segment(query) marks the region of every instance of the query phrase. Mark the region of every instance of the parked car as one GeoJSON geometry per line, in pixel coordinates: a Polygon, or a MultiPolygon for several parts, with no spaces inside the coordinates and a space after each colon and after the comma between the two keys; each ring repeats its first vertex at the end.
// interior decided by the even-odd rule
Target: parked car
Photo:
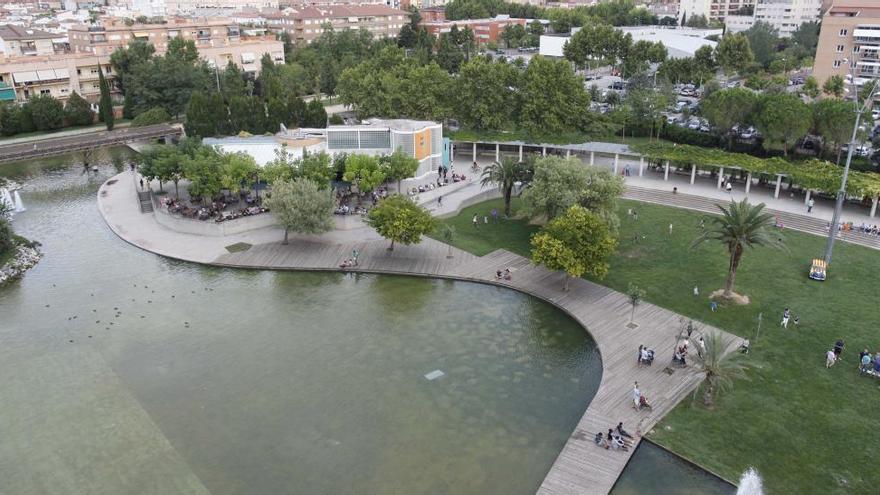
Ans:
{"type": "Polygon", "coordinates": [[[741,131],[740,136],[743,139],[751,139],[756,138],[758,134],[756,130],[753,126],[748,126],[750,127],[745,128],[741,131]]]}
{"type": "Polygon", "coordinates": [[[874,121],[879,120],[880,120],[880,109],[874,109],[873,111],[872,109],[871,115],[874,121]]]}
{"type": "Polygon", "coordinates": [[[684,108],[688,106],[688,102],[686,101],[678,101],[675,105],[673,110],[677,113],[681,113],[684,109],[684,108]]]}
{"type": "Polygon", "coordinates": [[[610,89],[620,91],[625,89],[625,84],[621,81],[616,81],[614,82],[607,87],[610,89]]]}
{"type": "Polygon", "coordinates": [[[668,115],[666,118],[667,125],[668,124],[672,124],[676,122],[676,117],[673,115],[668,115]]]}
{"type": "Polygon", "coordinates": [[[695,118],[693,118],[688,122],[687,127],[692,130],[698,130],[702,124],[700,120],[695,118]]]}
{"type": "Polygon", "coordinates": [[[858,156],[864,157],[868,157],[871,153],[871,149],[867,146],[863,145],[859,146],[857,146],[854,150],[854,154],[858,156]]]}

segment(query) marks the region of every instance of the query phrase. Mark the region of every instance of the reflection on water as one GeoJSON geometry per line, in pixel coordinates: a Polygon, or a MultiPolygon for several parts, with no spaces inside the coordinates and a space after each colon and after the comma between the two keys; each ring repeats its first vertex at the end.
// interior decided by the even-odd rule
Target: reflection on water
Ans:
{"type": "MultiPolygon", "coordinates": [[[[91,159],[98,172],[85,171],[74,157],[0,168],[0,173],[24,184],[22,196],[29,209],[14,219],[17,231],[44,244],[45,258],[22,281],[0,290],[1,372],[11,372],[38,355],[42,363],[0,389],[9,397],[27,397],[28,409],[44,411],[46,424],[64,424],[38,439],[15,426],[25,414],[13,400],[0,407],[0,426],[13,437],[0,451],[0,464],[15,467],[3,482],[16,493],[34,491],[35,473],[68,469],[90,424],[114,424],[122,406],[101,396],[131,395],[196,476],[213,493],[534,493],[594,393],[600,378],[600,360],[591,339],[573,321],[547,304],[508,290],[467,283],[401,277],[214,269],[156,257],[121,242],[102,223],[94,199],[98,184],[126,165],[127,152],[113,149],[91,159]],[[94,391],[88,414],[74,406],[76,398],[94,391]],[[440,369],[446,376],[430,382],[423,375],[440,369]],[[75,383],[69,376],[92,376],[97,378],[75,383]],[[47,390],[70,389],[85,386],[70,395],[47,390]]],[[[134,445],[102,443],[101,449],[132,450],[134,445]]],[[[141,418],[125,429],[154,428],[141,418]]],[[[88,471],[93,476],[105,476],[98,466],[88,471]]]]}
{"type": "Polygon", "coordinates": [[[711,494],[732,495],[736,493],[736,487],[689,463],[648,441],[644,441],[639,446],[612,491],[611,495],[707,495],[711,494]]]}

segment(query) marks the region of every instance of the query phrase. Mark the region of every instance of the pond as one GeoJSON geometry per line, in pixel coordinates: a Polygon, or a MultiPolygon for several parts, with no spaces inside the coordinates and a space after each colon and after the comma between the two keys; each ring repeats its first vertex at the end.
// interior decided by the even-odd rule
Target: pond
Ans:
{"type": "MultiPolygon", "coordinates": [[[[43,243],[44,259],[21,280],[0,290],[0,370],[6,378],[0,382],[0,427],[5,433],[0,448],[4,487],[12,493],[430,493],[533,494],[595,393],[601,376],[601,359],[590,336],[569,317],[546,303],[510,290],[470,283],[390,276],[252,271],[212,268],[162,258],[125,244],[106,227],[95,206],[97,186],[127,165],[131,152],[113,147],[89,157],[97,172],[82,168],[79,155],[0,165],[0,176],[21,182],[26,210],[14,218],[16,232],[43,243]]],[[[645,494],[656,486],[636,476],[632,482],[645,494]]],[[[630,466],[643,462],[640,448],[630,466]]]]}

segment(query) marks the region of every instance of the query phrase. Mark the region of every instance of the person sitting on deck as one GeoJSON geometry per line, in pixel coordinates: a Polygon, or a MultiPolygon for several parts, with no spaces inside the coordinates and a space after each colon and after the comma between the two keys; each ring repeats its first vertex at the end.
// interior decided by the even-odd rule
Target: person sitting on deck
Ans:
{"type": "Polygon", "coordinates": [[[512,280],[512,274],[510,268],[506,268],[503,275],[504,280],[508,280],[508,281],[512,280]]]}
{"type": "Polygon", "coordinates": [[[601,432],[597,432],[594,438],[594,443],[599,446],[604,448],[607,449],[610,447],[608,443],[604,441],[604,436],[601,432]]]}
{"type": "Polygon", "coordinates": [[[354,265],[351,259],[345,259],[340,265],[341,268],[348,268],[354,265]]]}
{"type": "Polygon", "coordinates": [[[501,270],[497,270],[496,273],[496,280],[501,280],[503,277],[502,271],[501,270]]]}
{"type": "Polygon", "coordinates": [[[623,423],[619,422],[616,428],[617,433],[621,436],[624,437],[628,438],[633,439],[634,437],[623,429],[623,423]]]}
{"type": "Polygon", "coordinates": [[[644,409],[652,410],[651,409],[653,408],[651,406],[644,395],[641,395],[639,401],[639,410],[644,409]]]}

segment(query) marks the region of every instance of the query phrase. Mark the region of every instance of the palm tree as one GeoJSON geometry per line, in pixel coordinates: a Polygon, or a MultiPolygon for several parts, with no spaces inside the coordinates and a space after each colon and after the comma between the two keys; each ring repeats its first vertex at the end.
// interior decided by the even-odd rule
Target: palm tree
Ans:
{"type": "Polygon", "coordinates": [[[724,359],[725,344],[719,333],[715,331],[709,331],[704,338],[704,348],[695,361],[700,365],[703,376],[703,381],[701,385],[695,392],[694,398],[702,391],[703,401],[704,406],[710,409],[714,407],[714,401],[717,395],[732,389],[734,380],[745,377],[746,366],[734,358],[724,359]]]}
{"type": "Polygon", "coordinates": [[[505,157],[499,162],[495,162],[489,165],[483,170],[481,178],[481,186],[485,187],[495,185],[503,195],[505,207],[505,216],[509,216],[511,199],[513,188],[516,182],[525,182],[528,176],[527,172],[528,168],[525,163],[509,157],[505,157]]]}
{"type": "Polygon", "coordinates": [[[738,267],[745,248],[753,248],[757,246],[767,246],[784,249],[783,239],[777,234],[771,234],[768,229],[775,225],[774,215],[763,211],[766,204],[752,205],[745,198],[740,202],[731,202],[727,208],[720,205],[716,205],[721,211],[721,216],[708,216],[709,224],[700,237],[693,242],[692,248],[708,240],[715,240],[723,244],[728,250],[730,257],[729,267],[723,297],[728,299],[732,297],[734,284],[738,267]]]}

